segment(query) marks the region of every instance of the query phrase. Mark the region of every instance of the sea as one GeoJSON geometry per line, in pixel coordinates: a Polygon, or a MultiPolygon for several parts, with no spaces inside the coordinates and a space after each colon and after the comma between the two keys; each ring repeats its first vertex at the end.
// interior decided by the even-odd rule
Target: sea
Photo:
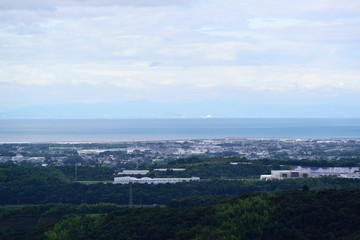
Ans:
{"type": "Polygon", "coordinates": [[[52,142],[83,143],[100,142],[104,143],[134,141],[175,140],[208,139],[312,139],[360,139],[360,119],[349,118],[304,118],[300,119],[290,118],[240,118],[238,119],[209,118],[205,119],[0,119],[0,143],[48,143],[52,142]]]}

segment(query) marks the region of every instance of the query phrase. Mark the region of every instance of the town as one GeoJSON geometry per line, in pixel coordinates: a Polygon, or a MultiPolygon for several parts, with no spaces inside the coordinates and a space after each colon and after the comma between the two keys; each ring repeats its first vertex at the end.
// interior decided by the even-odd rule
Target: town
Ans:
{"type": "Polygon", "coordinates": [[[360,139],[309,140],[293,139],[261,139],[243,138],[241,139],[212,139],[161,141],[145,141],[110,143],[15,143],[0,144],[0,162],[12,162],[16,164],[40,166],[58,166],[75,164],[88,166],[95,165],[107,166],[117,169],[137,169],[141,167],[152,165],[160,165],[180,158],[184,158],[192,156],[213,157],[242,157],[249,160],[270,159],[282,160],[286,159],[299,160],[303,159],[314,160],[337,160],[345,158],[356,158],[360,157],[360,139]]]}
{"type": "Polygon", "coordinates": [[[343,158],[355,158],[360,157],[360,139],[354,139],[320,140],[282,139],[213,139],[191,140],[165,141],[149,141],[133,142],[111,143],[39,143],[29,144],[25,143],[13,144],[0,144],[0,162],[4,162],[11,161],[15,163],[25,163],[39,165],[53,165],[57,166],[69,164],[72,158],[76,158],[79,165],[94,165],[98,164],[115,167],[118,165],[129,164],[137,167],[142,164],[161,163],[175,159],[198,155],[212,157],[229,157],[234,156],[247,158],[248,160],[269,159],[308,159],[337,160],[343,158]]]}

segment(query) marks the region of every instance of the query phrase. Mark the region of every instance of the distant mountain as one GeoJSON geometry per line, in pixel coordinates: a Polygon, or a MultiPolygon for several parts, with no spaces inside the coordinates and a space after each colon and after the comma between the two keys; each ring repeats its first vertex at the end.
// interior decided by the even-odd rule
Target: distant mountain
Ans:
{"type": "Polygon", "coordinates": [[[336,105],[326,105],[320,104],[288,106],[273,104],[260,104],[229,101],[218,101],[188,102],[154,102],[142,100],[134,101],[103,103],[77,103],[57,104],[41,104],[14,108],[6,107],[0,107],[0,118],[99,118],[205,118],[235,118],[264,118],[282,117],[286,118],[327,117],[331,118],[342,117],[360,117],[360,111],[359,107],[350,105],[344,106],[340,104],[336,105]]]}

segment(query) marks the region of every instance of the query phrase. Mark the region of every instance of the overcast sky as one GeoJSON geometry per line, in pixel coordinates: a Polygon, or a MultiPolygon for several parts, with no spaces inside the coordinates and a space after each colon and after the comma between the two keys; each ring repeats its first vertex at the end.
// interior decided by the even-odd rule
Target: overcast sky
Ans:
{"type": "Polygon", "coordinates": [[[1,0],[0,5],[0,118],[25,117],[203,117],[209,115],[216,117],[360,117],[360,1],[348,0],[221,0],[1,0]]]}

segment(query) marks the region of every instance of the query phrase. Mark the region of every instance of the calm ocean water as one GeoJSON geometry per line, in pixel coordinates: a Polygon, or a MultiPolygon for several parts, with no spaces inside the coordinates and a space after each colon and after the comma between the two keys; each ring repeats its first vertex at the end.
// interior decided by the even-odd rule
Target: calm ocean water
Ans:
{"type": "Polygon", "coordinates": [[[232,138],[253,137],[260,138],[265,137],[276,138],[326,139],[335,138],[360,138],[360,119],[132,119],[89,119],[85,120],[81,119],[63,119],[59,120],[51,119],[29,119],[23,120],[18,119],[14,120],[0,120],[0,142],[102,142],[153,140],[199,139],[208,138],[232,138]]]}

